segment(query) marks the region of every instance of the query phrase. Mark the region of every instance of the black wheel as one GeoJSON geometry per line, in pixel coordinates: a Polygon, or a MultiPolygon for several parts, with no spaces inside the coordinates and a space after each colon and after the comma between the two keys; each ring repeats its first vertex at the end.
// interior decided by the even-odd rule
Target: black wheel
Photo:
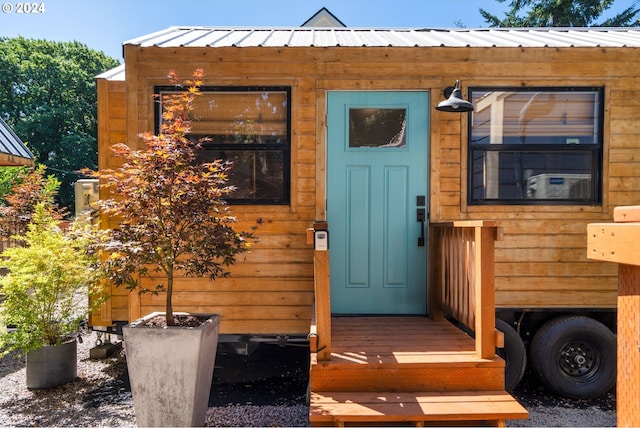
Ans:
{"type": "Polygon", "coordinates": [[[504,359],[506,364],[505,369],[505,389],[511,393],[519,383],[523,376],[525,371],[527,362],[526,349],[524,344],[516,330],[503,320],[496,319],[496,328],[504,334],[504,348],[496,348],[497,355],[504,359]]]}
{"type": "Polygon", "coordinates": [[[604,324],[590,318],[579,316],[568,316],[551,320],[542,326],[535,335],[531,344],[531,365],[545,386],[557,394],[565,397],[577,399],[589,399],[598,397],[606,393],[614,386],[616,378],[616,337],[604,324]]]}

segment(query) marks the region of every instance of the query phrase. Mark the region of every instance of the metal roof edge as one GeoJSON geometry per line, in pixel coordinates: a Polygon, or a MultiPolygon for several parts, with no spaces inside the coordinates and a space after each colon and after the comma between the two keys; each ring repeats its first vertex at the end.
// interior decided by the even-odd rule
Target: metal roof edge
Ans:
{"type": "Polygon", "coordinates": [[[119,80],[125,80],[125,64],[120,64],[118,66],[108,70],[96,76],[95,75],[95,79],[99,79],[112,80],[116,81],[119,80]]]}
{"type": "Polygon", "coordinates": [[[146,34],[135,38],[124,41],[122,45],[140,45],[149,40],[156,38],[165,34],[170,34],[178,30],[199,29],[208,27],[192,26],[170,26],[170,27],[151,33],[146,34]]]}
{"type": "Polygon", "coordinates": [[[173,26],[166,29],[124,42],[123,45],[135,45],[143,47],[285,47],[355,47],[359,46],[370,47],[384,46],[389,47],[494,47],[498,48],[519,46],[524,47],[640,47],[640,27],[571,27],[461,28],[432,28],[334,27],[312,27],[208,26],[173,26]],[[218,33],[224,33],[220,37],[214,38],[218,33]]]}

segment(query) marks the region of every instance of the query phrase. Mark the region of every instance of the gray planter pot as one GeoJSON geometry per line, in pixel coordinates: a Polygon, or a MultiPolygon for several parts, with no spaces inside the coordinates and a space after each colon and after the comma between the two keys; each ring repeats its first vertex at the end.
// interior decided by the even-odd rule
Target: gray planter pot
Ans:
{"type": "Polygon", "coordinates": [[[28,352],[26,360],[26,378],[27,388],[32,389],[49,388],[57,386],[73,381],[77,376],[77,343],[75,339],[57,346],[45,346],[28,352]]]}
{"type": "Polygon", "coordinates": [[[136,417],[137,426],[169,426],[180,427],[205,425],[219,333],[220,315],[212,315],[204,324],[197,328],[177,327],[158,328],[141,326],[143,321],[156,316],[161,313],[153,313],[123,328],[124,345],[136,417]]]}

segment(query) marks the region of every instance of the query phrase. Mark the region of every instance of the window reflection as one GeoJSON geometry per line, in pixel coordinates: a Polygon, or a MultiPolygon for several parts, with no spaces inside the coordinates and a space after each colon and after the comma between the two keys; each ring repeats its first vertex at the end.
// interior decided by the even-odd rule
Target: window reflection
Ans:
{"type": "Polygon", "coordinates": [[[587,91],[558,92],[544,91],[527,92],[509,91],[476,91],[472,94],[475,109],[472,122],[473,144],[598,144],[598,132],[599,92],[587,91]]]}
{"type": "MultiPolygon", "coordinates": [[[[238,188],[228,200],[232,203],[275,204],[285,204],[289,202],[290,158],[290,88],[210,88],[204,87],[192,105],[190,138],[199,139],[205,138],[203,146],[204,150],[197,155],[200,161],[211,161],[217,159],[232,161],[233,165],[229,175],[229,184],[238,188]]],[[[158,91],[159,95],[175,92],[175,88],[164,88],[158,91]]]]}
{"type": "Polygon", "coordinates": [[[470,203],[557,203],[588,204],[601,202],[600,174],[602,159],[602,138],[601,127],[603,116],[601,88],[553,89],[526,88],[505,90],[497,89],[470,89],[471,97],[474,107],[470,127],[469,163],[470,203]]]}

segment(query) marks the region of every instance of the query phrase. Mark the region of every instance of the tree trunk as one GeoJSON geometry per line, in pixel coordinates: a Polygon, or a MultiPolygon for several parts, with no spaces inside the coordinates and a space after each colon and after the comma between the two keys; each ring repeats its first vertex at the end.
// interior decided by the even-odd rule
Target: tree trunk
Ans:
{"type": "Polygon", "coordinates": [[[168,326],[175,326],[175,320],[173,316],[172,300],[173,284],[173,271],[174,270],[170,269],[167,276],[167,283],[166,306],[166,322],[168,326]]]}

